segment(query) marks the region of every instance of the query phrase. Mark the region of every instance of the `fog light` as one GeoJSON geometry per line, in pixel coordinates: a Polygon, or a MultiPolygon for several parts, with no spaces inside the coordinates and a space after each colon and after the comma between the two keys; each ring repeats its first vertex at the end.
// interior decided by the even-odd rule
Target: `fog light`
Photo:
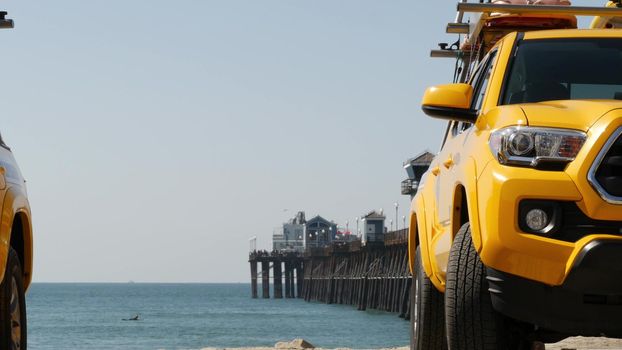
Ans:
{"type": "Polygon", "coordinates": [[[527,212],[525,219],[526,224],[531,230],[536,231],[542,231],[548,226],[549,222],[549,218],[547,214],[544,210],[540,209],[532,209],[527,212]]]}
{"type": "Polygon", "coordinates": [[[541,200],[525,199],[520,202],[517,215],[519,228],[522,232],[540,235],[546,237],[553,237],[562,227],[562,218],[563,214],[561,204],[561,202],[546,200],[541,200]]]}

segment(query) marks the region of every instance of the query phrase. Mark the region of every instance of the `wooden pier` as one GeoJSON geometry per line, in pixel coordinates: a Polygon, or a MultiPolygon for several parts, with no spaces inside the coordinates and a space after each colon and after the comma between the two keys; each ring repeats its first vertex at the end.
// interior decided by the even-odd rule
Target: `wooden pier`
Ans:
{"type": "Polygon", "coordinates": [[[347,242],[335,242],[322,248],[307,248],[304,254],[298,253],[283,254],[275,252],[252,252],[250,257],[252,284],[252,297],[257,298],[257,277],[262,276],[263,298],[269,298],[270,266],[274,272],[273,286],[275,299],[282,297],[282,263],[285,267],[285,275],[286,297],[293,298],[294,283],[296,291],[295,297],[303,298],[307,301],[316,301],[332,304],[343,304],[356,306],[359,310],[374,309],[397,313],[405,319],[409,319],[410,302],[411,276],[408,265],[408,229],[385,233],[383,242],[372,242],[362,245],[360,241],[347,242]],[[261,263],[262,271],[257,271],[257,263],[261,263]]]}

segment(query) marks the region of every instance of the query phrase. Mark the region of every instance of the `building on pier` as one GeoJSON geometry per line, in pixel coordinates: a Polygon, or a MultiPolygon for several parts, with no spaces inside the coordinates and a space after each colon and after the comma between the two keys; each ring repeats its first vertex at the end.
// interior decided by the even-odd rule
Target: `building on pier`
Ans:
{"type": "Polygon", "coordinates": [[[297,215],[279,228],[275,229],[275,233],[273,235],[273,251],[296,252],[303,252],[305,248],[305,235],[306,225],[305,212],[300,210],[297,215]]]}
{"type": "Polygon", "coordinates": [[[330,245],[336,239],[337,233],[337,226],[333,221],[329,221],[318,215],[306,222],[305,247],[322,247],[330,245]]]}
{"type": "Polygon", "coordinates": [[[363,241],[366,245],[369,242],[382,242],[384,239],[384,234],[386,230],[384,223],[386,218],[381,209],[379,213],[374,210],[363,216],[364,228],[363,241]]]}
{"type": "Polygon", "coordinates": [[[304,252],[307,247],[325,247],[338,240],[343,240],[352,241],[353,237],[344,237],[343,233],[338,237],[339,232],[336,224],[318,215],[308,220],[306,220],[304,211],[299,211],[296,216],[275,230],[273,234],[273,250],[285,252],[304,252]]]}

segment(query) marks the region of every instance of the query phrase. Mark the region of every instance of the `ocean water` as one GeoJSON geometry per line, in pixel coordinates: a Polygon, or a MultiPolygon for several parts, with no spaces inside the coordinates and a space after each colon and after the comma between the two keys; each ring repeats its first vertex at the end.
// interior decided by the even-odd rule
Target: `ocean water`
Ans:
{"type": "Polygon", "coordinates": [[[251,299],[249,284],[33,284],[29,290],[27,300],[29,349],[198,349],[205,347],[273,346],[277,342],[302,337],[318,347],[331,348],[341,347],[370,348],[408,345],[409,324],[395,314],[373,311],[359,311],[350,306],[308,303],[298,299],[251,299]],[[141,315],[142,321],[122,321],[137,313],[141,315]]]}

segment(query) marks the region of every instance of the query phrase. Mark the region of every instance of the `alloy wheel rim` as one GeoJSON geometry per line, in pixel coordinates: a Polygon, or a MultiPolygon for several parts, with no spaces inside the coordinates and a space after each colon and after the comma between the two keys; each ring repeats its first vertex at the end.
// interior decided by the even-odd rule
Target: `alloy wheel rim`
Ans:
{"type": "Polygon", "coordinates": [[[11,285],[11,295],[9,309],[10,309],[11,331],[11,350],[17,350],[21,349],[21,318],[20,299],[18,286],[15,278],[12,278],[11,285]]]}

